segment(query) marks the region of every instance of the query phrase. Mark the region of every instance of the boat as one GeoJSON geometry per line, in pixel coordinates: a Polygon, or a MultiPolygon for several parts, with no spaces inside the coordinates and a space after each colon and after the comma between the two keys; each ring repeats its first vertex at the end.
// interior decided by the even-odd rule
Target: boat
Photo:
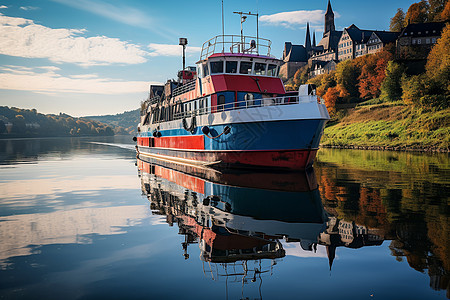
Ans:
{"type": "MultiPolygon", "coordinates": [[[[177,80],[168,80],[165,85],[151,85],[149,96],[141,105],[136,148],[138,156],[162,160],[180,164],[219,168],[265,168],[285,170],[303,170],[311,167],[317,152],[325,124],[330,118],[323,100],[316,95],[314,86],[309,84],[300,86],[298,91],[287,92],[278,74],[282,61],[271,55],[271,41],[264,38],[240,35],[227,35],[221,34],[207,41],[203,44],[199,60],[194,67],[185,67],[183,54],[183,69],[179,71],[177,80]]],[[[182,37],[179,44],[183,46],[183,53],[188,40],[182,37]]]]}

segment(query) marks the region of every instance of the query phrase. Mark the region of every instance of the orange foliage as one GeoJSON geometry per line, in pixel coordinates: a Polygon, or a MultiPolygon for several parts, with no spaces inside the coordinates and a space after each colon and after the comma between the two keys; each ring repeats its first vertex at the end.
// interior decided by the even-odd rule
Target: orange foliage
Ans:
{"type": "Polygon", "coordinates": [[[441,13],[440,19],[443,21],[447,21],[450,20],[450,1],[448,1],[445,6],[445,7],[441,13]]]}
{"type": "Polygon", "coordinates": [[[413,3],[409,8],[406,14],[405,19],[405,25],[409,24],[410,23],[423,23],[428,21],[428,16],[429,4],[424,0],[421,1],[417,3],[413,3]]]}
{"type": "Polygon", "coordinates": [[[360,91],[361,98],[368,99],[376,98],[380,96],[380,90],[381,84],[386,76],[385,71],[388,61],[392,59],[392,54],[386,50],[380,52],[373,55],[367,55],[360,58],[357,63],[361,68],[361,73],[358,79],[359,93],[360,91]]]}
{"type": "Polygon", "coordinates": [[[325,101],[325,104],[330,114],[334,114],[336,111],[336,102],[338,99],[341,93],[341,91],[336,87],[330,87],[328,89],[323,97],[325,101]]]}

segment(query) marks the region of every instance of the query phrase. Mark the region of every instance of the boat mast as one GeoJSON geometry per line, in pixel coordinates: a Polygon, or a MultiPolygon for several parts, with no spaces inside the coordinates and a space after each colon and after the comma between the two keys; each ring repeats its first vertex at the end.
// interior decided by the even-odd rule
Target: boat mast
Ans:
{"type": "Polygon", "coordinates": [[[243,21],[244,23],[248,15],[249,16],[256,16],[257,24],[256,22],[257,36],[257,43],[256,41],[257,48],[257,52],[259,55],[259,13],[253,14],[250,12],[247,13],[243,12],[232,12],[240,15],[241,21],[241,42],[242,52],[243,54],[244,47],[243,28],[243,21]]]}

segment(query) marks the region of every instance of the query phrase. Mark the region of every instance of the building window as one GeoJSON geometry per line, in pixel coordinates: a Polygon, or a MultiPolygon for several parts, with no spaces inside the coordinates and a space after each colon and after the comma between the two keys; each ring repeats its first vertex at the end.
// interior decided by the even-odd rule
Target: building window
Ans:
{"type": "Polygon", "coordinates": [[[436,38],[432,38],[432,42],[433,44],[436,43],[436,38]]]}
{"type": "Polygon", "coordinates": [[[417,42],[417,44],[421,44],[421,39],[418,39],[417,42]]]}
{"type": "Polygon", "coordinates": [[[416,39],[412,39],[412,43],[413,45],[416,44],[416,39]]]}
{"type": "Polygon", "coordinates": [[[430,44],[430,39],[428,37],[426,40],[426,44],[430,44]]]}

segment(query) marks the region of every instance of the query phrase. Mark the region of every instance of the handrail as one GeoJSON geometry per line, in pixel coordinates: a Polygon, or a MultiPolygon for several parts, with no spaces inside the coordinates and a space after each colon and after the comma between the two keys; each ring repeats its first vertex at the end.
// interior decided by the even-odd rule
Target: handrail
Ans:
{"type": "Polygon", "coordinates": [[[226,111],[260,107],[273,106],[287,105],[303,103],[312,102],[318,102],[323,104],[322,99],[313,97],[305,96],[281,96],[283,97],[278,97],[259,99],[247,100],[230,103],[223,104],[210,107],[202,108],[185,112],[181,112],[174,114],[173,120],[181,119],[187,117],[203,115],[211,113],[226,111]]]}
{"type": "Polygon", "coordinates": [[[195,89],[196,80],[194,79],[184,84],[179,87],[175,88],[173,91],[173,96],[176,96],[187,92],[195,89]]]}
{"type": "Polygon", "coordinates": [[[200,60],[203,60],[216,53],[244,53],[260,55],[259,51],[260,52],[265,52],[259,49],[264,49],[267,51],[265,55],[270,56],[271,46],[271,41],[267,39],[250,36],[230,35],[218,35],[205,42],[202,47],[201,55],[200,56],[200,60]],[[250,46],[252,41],[255,41],[254,47],[250,46]]]}

